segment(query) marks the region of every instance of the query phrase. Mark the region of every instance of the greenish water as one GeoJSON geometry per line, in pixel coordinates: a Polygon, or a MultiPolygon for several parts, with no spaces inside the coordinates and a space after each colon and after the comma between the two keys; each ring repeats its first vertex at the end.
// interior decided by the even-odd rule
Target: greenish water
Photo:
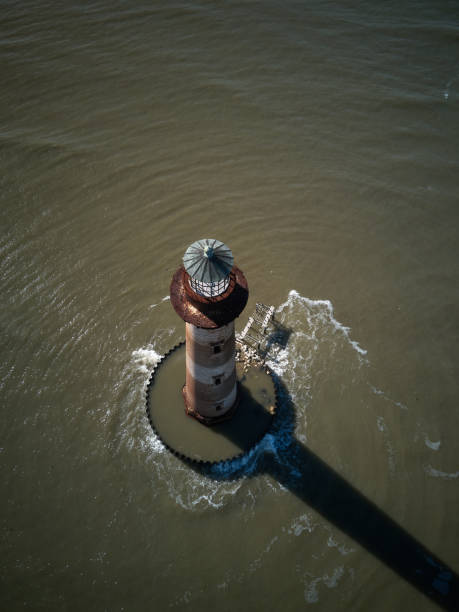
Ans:
{"type": "Polygon", "coordinates": [[[234,610],[339,610],[438,609],[457,598],[459,475],[458,431],[459,297],[459,85],[458,6],[456,2],[268,2],[75,3],[3,2],[0,18],[0,299],[1,511],[0,601],[2,610],[234,610]],[[288,345],[273,355],[271,364],[282,380],[295,427],[275,431],[232,473],[199,474],[166,452],[153,433],[145,415],[144,388],[157,359],[185,336],[184,325],[168,302],[169,283],[189,243],[208,236],[228,243],[249,284],[249,305],[236,324],[241,330],[257,300],[277,307],[276,317],[292,330],[288,345]]]}

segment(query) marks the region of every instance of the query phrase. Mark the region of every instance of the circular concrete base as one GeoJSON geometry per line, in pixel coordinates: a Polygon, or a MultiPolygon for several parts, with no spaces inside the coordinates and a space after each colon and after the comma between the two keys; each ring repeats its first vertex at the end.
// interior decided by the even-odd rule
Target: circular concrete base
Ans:
{"type": "Polygon", "coordinates": [[[277,401],[276,390],[272,376],[269,370],[256,367],[246,367],[237,362],[237,369],[240,399],[237,409],[231,419],[209,426],[203,424],[186,414],[182,392],[182,388],[185,380],[185,342],[174,348],[162,358],[151,375],[146,391],[146,410],[151,426],[166,447],[179,457],[192,462],[205,463],[215,463],[232,459],[244,454],[257,444],[265,434],[272,423],[277,401]]]}

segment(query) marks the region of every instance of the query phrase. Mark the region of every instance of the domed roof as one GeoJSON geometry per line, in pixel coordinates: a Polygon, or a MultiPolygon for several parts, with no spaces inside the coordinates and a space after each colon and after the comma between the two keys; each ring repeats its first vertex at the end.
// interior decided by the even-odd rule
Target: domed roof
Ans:
{"type": "Polygon", "coordinates": [[[216,283],[226,278],[230,273],[233,267],[234,260],[233,255],[229,247],[222,242],[215,239],[203,239],[195,242],[188,247],[183,257],[183,261],[185,269],[192,278],[198,281],[206,283],[216,283]]]}

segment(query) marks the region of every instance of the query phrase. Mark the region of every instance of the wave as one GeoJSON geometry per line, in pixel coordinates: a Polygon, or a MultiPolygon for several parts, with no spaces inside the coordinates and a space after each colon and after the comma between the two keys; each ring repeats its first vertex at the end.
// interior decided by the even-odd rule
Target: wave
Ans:
{"type": "Polygon", "coordinates": [[[162,356],[159,352],[156,351],[152,344],[147,346],[147,347],[134,350],[132,353],[132,360],[135,368],[144,374],[149,375],[158,363],[162,356]]]}
{"type": "Polygon", "coordinates": [[[276,312],[279,314],[286,312],[286,319],[290,318],[296,314],[308,323],[311,339],[323,337],[325,333],[332,331],[342,335],[353,349],[360,355],[365,357],[367,350],[361,347],[358,342],[350,338],[350,334],[351,328],[340,323],[334,316],[334,308],[331,300],[315,300],[302,296],[295,290],[291,290],[288,295],[288,299],[282,304],[278,308],[276,312]]]}

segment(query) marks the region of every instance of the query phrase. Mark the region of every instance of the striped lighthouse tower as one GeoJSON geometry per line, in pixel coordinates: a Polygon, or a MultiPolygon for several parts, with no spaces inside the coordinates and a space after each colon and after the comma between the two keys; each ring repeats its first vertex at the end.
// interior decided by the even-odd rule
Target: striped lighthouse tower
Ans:
{"type": "Polygon", "coordinates": [[[183,258],[183,265],[176,271],[171,284],[171,300],[173,307],[186,324],[186,380],[183,391],[186,412],[206,424],[212,424],[231,417],[237,406],[238,400],[238,387],[235,362],[235,334],[234,321],[245,307],[248,297],[248,289],[246,280],[241,270],[235,266],[231,250],[223,243],[214,239],[204,239],[193,243],[186,251],[183,258]]]}

